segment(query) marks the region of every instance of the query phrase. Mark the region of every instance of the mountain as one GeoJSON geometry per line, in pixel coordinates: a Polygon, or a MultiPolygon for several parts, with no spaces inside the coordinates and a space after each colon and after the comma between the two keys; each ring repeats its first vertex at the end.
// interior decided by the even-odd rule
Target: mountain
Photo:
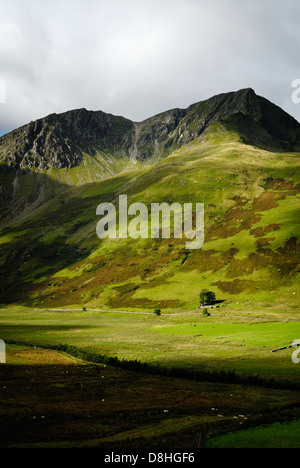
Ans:
{"type": "Polygon", "coordinates": [[[70,111],[59,115],[53,114],[26,125],[0,138],[1,162],[11,167],[30,169],[35,168],[42,170],[52,167],[57,168],[71,168],[78,165],[85,155],[95,156],[99,152],[116,155],[120,157],[144,161],[151,158],[168,154],[176,147],[180,147],[201,136],[208,126],[215,122],[229,119],[228,124],[237,128],[246,139],[266,149],[296,151],[300,150],[300,136],[299,123],[279,108],[265,99],[256,95],[252,89],[246,89],[238,92],[219,95],[200,103],[195,104],[184,110],[176,109],[163,113],[139,123],[135,123],[122,117],[118,117],[98,111],[88,111],[84,109],[70,111]]]}
{"type": "Polygon", "coordinates": [[[0,304],[14,303],[42,307],[84,305],[91,307],[132,308],[194,308],[197,304],[199,291],[202,287],[213,289],[220,300],[256,303],[287,304],[293,308],[297,303],[296,285],[298,268],[298,245],[300,123],[249,88],[237,92],[222,94],[184,109],[173,109],[138,123],[98,111],[76,110],[57,115],[53,114],[17,129],[0,138],[0,175],[1,179],[0,248],[0,304]],[[96,234],[96,208],[100,202],[118,203],[119,194],[127,194],[129,203],[142,202],[149,206],[153,202],[205,203],[205,241],[203,249],[187,251],[182,239],[140,239],[100,240],[96,234]]]}

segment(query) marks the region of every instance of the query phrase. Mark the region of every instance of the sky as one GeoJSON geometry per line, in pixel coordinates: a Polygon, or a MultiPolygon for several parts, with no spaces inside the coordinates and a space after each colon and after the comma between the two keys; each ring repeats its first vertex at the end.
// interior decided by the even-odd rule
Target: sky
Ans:
{"type": "Polygon", "coordinates": [[[300,26],[300,0],[0,0],[0,135],[29,122],[53,113],[59,113],[83,107],[89,110],[99,110],[139,121],[173,108],[184,108],[217,94],[251,87],[260,95],[272,101],[300,121],[300,104],[292,101],[292,82],[300,78],[300,26]]]}

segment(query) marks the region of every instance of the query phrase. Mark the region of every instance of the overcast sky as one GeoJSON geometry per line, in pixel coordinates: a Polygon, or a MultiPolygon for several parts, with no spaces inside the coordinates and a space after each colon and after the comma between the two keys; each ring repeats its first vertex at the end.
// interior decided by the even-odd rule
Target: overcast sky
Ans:
{"type": "Polygon", "coordinates": [[[300,79],[300,26],[300,0],[0,0],[0,102],[5,90],[5,103],[0,103],[0,134],[46,115],[84,107],[91,110],[100,110],[139,121],[166,110],[177,107],[185,108],[192,104],[220,93],[251,87],[259,94],[269,99],[300,120],[300,104],[293,104],[291,97],[293,80],[300,79]]]}

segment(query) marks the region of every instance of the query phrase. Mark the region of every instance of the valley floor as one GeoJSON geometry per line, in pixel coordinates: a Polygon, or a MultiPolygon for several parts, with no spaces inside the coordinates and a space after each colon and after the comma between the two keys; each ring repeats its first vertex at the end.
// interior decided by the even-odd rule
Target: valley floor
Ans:
{"type": "MultiPolygon", "coordinates": [[[[201,382],[143,374],[101,365],[91,365],[54,351],[9,345],[7,351],[7,365],[0,365],[0,448],[130,448],[194,448],[214,445],[215,436],[229,433],[231,442],[236,439],[242,447],[247,447],[247,437],[242,439],[246,429],[256,427],[258,436],[255,443],[251,434],[251,444],[260,447],[280,446],[280,440],[266,437],[261,441],[259,428],[277,422],[277,426],[289,430],[288,421],[294,427],[300,418],[300,405],[299,394],[294,391],[269,389],[246,386],[201,382]]],[[[299,430],[290,440],[289,447],[300,447],[299,430]]]]}
{"type": "Polygon", "coordinates": [[[235,372],[244,376],[251,375],[258,375],[266,380],[274,379],[300,385],[299,367],[292,362],[292,350],[288,349],[272,354],[273,349],[287,346],[300,337],[300,323],[298,315],[293,309],[282,310],[274,307],[238,308],[237,304],[235,308],[226,307],[211,310],[211,316],[205,318],[199,310],[163,310],[160,317],[147,310],[125,311],[113,310],[79,309],[78,306],[58,309],[40,309],[4,308],[0,309],[1,338],[9,343],[34,345],[55,349],[62,344],[75,347],[84,353],[94,356],[102,356],[129,361],[137,361],[153,366],[162,366],[168,369],[177,369],[187,371],[192,375],[200,371],[209,372],[235,372]]]}
{"type": "Polygon", "coordinates": [[[237,305],[233,308],[228,307],[211,311],[211,317],[204,317],[199,310],[165,310],[160,317],[147,310],[103,311],[73,307],[62,309],[27,309],[15,307],[0,309],[1,337],[7,344],[7,364],[0,364],[0,448],[16,447],[51,448],[123,448],[188,448],[230,446],[281,446],[300,447],[299,430],[290,438],[300,419],[299,368],[291,359],[293,350],[288,349],[277,353],[270,352],[275,348],[287,345],[300,337],[300,323],[294,309],[257,306],[251,309],[237,305]],[[281,428],[286,437],[279,439],[275,434],[281,428]],[[98,363],[86,362],[94,357],[98,363]]]}

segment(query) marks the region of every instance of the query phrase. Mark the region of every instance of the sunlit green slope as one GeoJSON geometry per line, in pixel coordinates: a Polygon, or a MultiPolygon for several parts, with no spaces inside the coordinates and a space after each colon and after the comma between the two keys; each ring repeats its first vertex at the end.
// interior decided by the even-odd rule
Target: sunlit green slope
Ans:
{"type": "Polygon", "coordinates": [[[101,181],[82,185],[76,182],[78,168],[54,169],[46,174],[49,181],[55,180],[64,185],[52,199],[12,225],[3,229],[0,236],[1,290],[0,303],[31,305],[42,307],[72,306],[77,305],[98,308],[196,308],[201,288],[213,289],[220,301],[251,303],[268,303],[291,307],[299,303],[297,284],[299,242],[299,153],[272,152],[247,144],[233,121],[214,122],[202,135],[154,165],[133,164],[117,176],[101,181]],[[99,239],[96,234],[96,207],[103,202],[113,202],[117,208],[120,194],[128,195],[128,203],[143,202],[149,207],[154,202],[205,203],[205,241],[203,249],[186,251],[184,239],[99,239]]]}

